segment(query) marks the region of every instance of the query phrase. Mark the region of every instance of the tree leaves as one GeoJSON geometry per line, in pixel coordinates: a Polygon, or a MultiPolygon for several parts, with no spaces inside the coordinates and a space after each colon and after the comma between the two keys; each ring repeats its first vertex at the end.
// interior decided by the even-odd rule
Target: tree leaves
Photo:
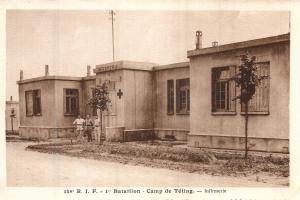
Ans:
{"type": "Polygon", "coordinates": [[[256,87],[260,82],[263,78],[267,78],[264,76],[258,76],[258,71],[257,66],[255,62],[257,57],[253,56],[250,57],[250,56],[248,52],[247,53],[239,56],[242,63],[238,68],[238,73],[233,77],[229,79],[234,80],[237,85],[237,86],[241,88],[241,92],[239,96],[236,97],[232,100],[240,99],[241,102],[247,104],[245,103],[249,102],[255,93],[256,87]]]}
{"type": "Polygon", "coordinates": [[[98,85],[94,88],[92,90],[93,95],[92,96],[89,100],[88,103],[88,105],[93,106],[91,107],[99,109],[102,111],[108,110],[108,106],[111,101],[109,98],[108,86],[106,82],[105,81],[102,85],[98,85]]]}

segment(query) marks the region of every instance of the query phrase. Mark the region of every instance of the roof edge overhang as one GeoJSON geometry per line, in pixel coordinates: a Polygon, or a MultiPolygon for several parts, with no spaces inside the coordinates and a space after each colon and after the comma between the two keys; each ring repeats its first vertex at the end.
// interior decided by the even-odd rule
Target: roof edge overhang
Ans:
{"type": "Polygon", "coordinates": [[[228,51],[239,49],[243,49],[253,47],[271,44],[277,43],[288,42],[290,41],[290,33],[286,33],[288,34],[283,34],[281,35],[263,38],[251,40],[240,42],[227,44],[214,47],[202,48],[203,49],[191,50],[187,51],[187,57],[189,58],[202,55],[218,53],[228,51]]]}
{"type": "Polygon", "coordinates": [[[17,81],[17,84],[24,84],[33,82],[44,81],[51,80],[68,81],[79,81],[95,79],[95,76],[79,77],[63,76],[56,76],[52,75],[54,76],[44,76],[38,77],[22,80],[17,81]]]}

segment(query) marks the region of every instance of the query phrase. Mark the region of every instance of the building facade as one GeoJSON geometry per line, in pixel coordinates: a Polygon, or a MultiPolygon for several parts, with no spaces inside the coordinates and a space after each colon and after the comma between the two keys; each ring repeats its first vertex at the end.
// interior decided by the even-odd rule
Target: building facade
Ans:
{"type": "Polygon", "coordinates": [[[267,76],[256,89],[256,93],[250,102],[249,109],[250,114],[248,127],[249,139],[249,148],[253,150],[283,152],[287,152],[289,147],[289,83],[290,49],[290,41],[289,34],[273,37],[260,39],[232,44],[197,50],[189,51],[188,56],[190,59],[190,78],[192,91],[191,96],[190,131],[188,138],[188,142],[190,146],[199,147],[207,147],[244,149],[244,111],[240,103],[232,100],[240,91],[228,78],[235,74],[240,63],[239,55],[244,54],[248,51],[251,55],[255,55],[259,75],[267,76]]]}
{"type": "Polygon", "coordinates": [[[43,138],[62,137],[73,134],[73,127],[72,123],[78,114],[97,116],[97,111],[87,105],[88,100],[92,95],[92,88],[104,82],[108,83],[111,102],[109,109],[104,115],[105,133],[108,141],[126,141],[150,139],[154,138],[187,141],[189,146],[194,147],[238,149],[244,149],[244,109],[238,101],[232,101],[239,92],[239,88],[229,79],[235,74],[240,63],[239,55],[249,52],[257,57],[258,73],[267,77],[257,88],[256,93],[250,103],[249,132],[249,150],[281,152],[289,152],[289,63],[289,34],[278,36],[188,51],[189,62],[178,63],[167,65],[159,65],[152,63],[125,61],[119,61],[95,66],[94,75],[91,76],[89,70],[86,77],[74,77],[50,76],[46,71],[45,76],[36,78],[18,81],[20,102],[20,135],[24,137],[39,137],[43,138]]]}

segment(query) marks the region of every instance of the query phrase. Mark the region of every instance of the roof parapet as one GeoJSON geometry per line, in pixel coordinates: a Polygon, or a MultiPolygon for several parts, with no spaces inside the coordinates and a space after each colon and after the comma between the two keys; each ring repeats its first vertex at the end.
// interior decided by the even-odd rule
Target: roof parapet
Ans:
{"type": "Polygon", "coordinates": [[[94,73],[100,73],[110,71],[118,70],[122,69],[135,70],[147,71],[151,71],[153,67],[158,65],[159,64],[144,62],[126,61],[115,61],[117,62],[112,62],[104,64],[96,65],[96,68],[94,69],[94,73]]]}

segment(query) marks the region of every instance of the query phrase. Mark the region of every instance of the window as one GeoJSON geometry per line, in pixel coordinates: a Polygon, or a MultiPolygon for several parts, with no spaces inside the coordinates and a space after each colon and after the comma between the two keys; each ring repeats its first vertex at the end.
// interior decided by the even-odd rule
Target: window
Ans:
{"type": "Polygon", "coordinates": [[[174,80],[167,80],[167,113],[170,114],[174,114],[174,80]]]}
{"type": "Polygon", "coordinates": [[[64,114],[67,115],[77,115],[79,110],[78,99],[78,89],[64,89],[64,114]]]}
{"type": "Polygon", "coordinates": [[[235,101],[231,101],[235,96],[235,83],[233,80],[229,80],[235,73],[235,66],[231,66],[229,67],[223,67],[213,68],[212,71],[212,112],[235,112],[235,101]]]}
{"type": "Polygon", "coordinates": [[[41,91],[39,90],[32,90],[28,91],[25,91],[26,110],[26,116],[36,116],[41,115],[41,91]]]}
{"type": "Polygon", "coordinates": [[[190,91],[189,84],[189,80],[188,78],[186,79],[180,79],[176,80],[176,112],[179,114],[188,114],[190,109],[190,91]]]}
{"type": "MultiPolygon", "coordinates": [[[[256,86],[256,90],[255,93],[252,98],[249,102],[248,109],[249,112],[259,113],[263,113],[268,114],[269,112],[269,84],[270,78],[269,80],[270,72],[270,63],[268,62],[261,62],[256,64],[257,70],[257,74],[259,77],[263,77],[258,86],[256,86]]],[[[243,103],[241,112],[245,112],[245,106],[243,103]]]]}

